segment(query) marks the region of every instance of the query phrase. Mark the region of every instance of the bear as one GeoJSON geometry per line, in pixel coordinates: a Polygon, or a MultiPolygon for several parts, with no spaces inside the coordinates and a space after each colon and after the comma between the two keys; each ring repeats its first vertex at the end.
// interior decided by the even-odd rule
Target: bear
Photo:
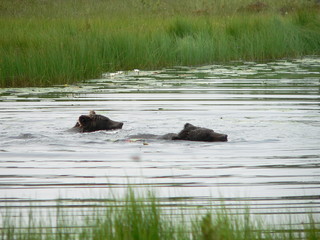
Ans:
{"type": "Polygon", "coordinates": [[[178,134],[174,133],[169,133],[164,135],[144,134],[133,135],[129,137],[131,138],[144,139],[152,139],[171,140],[183,140],[192,141],[213,142],[224,142],[228,141],[228,135],[215,132],[211,129],[199,127],[193,125],[189,123],[185,123],[184,127],[178,134]]]}
{"type": "Polygon", "coordinates": [[[120,122],[114,121],[105,116],[96,114],[95,111],[91,111],[90,110],[89,115],[81,115],[78,120],[74,127],[70,130],[80,132],[92,132],[102,130],[111,130],[122,129],[124,123],[120,122]]]}
{"type": "Polygon", "coordinates": [[[184,126],[183,130],[182,130],[177,134],[172,136],[172,140],[183,140],[194,141],[215,142],[224,142],[228,141],[228,135],[215,132],[211,129],[199,127],[193,125],[187,122],[184,126]]]}

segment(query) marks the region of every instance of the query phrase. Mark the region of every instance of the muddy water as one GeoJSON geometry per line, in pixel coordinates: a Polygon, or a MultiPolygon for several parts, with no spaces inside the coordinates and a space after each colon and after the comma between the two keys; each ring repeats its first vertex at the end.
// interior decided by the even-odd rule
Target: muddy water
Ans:
{"type": "Polygon", "coordinates": [[[249,203],[254,213],[275,216],[279,213],[290,213],[300,220],[308,212],[320,213],[320,58],[314,57],[296,60],[265,63],[234,63],[227,65],[214,65],[198,67],[178,67],[156,71],[135,71],[106,74],[100,79],[89,80],[79,85],[44,88],[0,89],[0,207],[27,207],[35,200],[37,206],[54,206],[58,197],[69,207],[94,204],[93,198],[109,197],[111,193],[121,194],[130,186],[143,189],[147,187],[153,189],[164,202],[180,201],[192,205],[211,205],[213,200],[224,200],[229,207],[249,203]],[[142,141],[128,138],[133,134],[143,133],[162,134],[180,131],[186,122],[228,134],[229,143],[208,143],[181,141],[149,140],[142,141]],[[67,132],[76,122],[79,115],[86,114],[90,109],[124,123],[123,130],[80,134],[67,132]]]}

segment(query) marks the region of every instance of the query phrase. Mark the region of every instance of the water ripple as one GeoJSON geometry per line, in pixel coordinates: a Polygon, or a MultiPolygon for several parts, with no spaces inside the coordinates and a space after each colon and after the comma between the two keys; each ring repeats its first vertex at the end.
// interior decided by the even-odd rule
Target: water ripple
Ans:
{"type": "Polygon", "coordinates": [[[181,203],[206,207],[214,205],[214,201],[223,201],[231,206],[250,203],[257,214],[276,214],[286,212],[293,214],[302,214],[304,208],[319,212],[320,140],[319,136],[320,116],[320,60],[317,56],[295,60],[264,63],[242,63],[236,62],[225,65],[215,65],[196,67],[177,67],[155,71],[133,71],[104,74],[101,79],[92,79],[76,85],[39,88],[0,89],[0,207],[30,207],[29,203],[38,202],[44,208],[53,208],[55,199],[60,198],[70,207],[87,207],[95,204],[99,197],[112,189],[122,193],[129,187],[159,189],[159,198],[165,204],[172,205],[181,203]],[[186,122],[216,130],[228,134],[230,142],[217,144],[192,142],[155,140],[133,141],[128,136],[140,133],[162,134],[180,131],[186,122]],[[90,109],[125,123],[122,131],[76,134],[67,132],[75,123],[79,115],[86,114],[90,109]]]}

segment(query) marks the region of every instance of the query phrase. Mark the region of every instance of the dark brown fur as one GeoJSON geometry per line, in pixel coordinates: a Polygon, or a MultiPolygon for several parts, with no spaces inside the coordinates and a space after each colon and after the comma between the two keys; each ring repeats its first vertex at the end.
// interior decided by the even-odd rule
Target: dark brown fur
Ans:
{"type": "Polygon", "coordinates": [[[228,141],[228,136],[225,134],[218,133],[213,131],[213,130],[205,128],[197,127],[189,123],[185,123],[183,131],[182,129],[178,134],[173,133],[169,133],[164,135],[144,134],[141,134],[130,136],[131,138],[146,139],[154,139],[173,140],[184,140],[193,141],[214,142],[224,142],[228,141]]]}
{"type": "Polygon", "coordinates": [[[172,140],[183,140],[196,141],[215,142],[223,142],[227,141],[227,135],[215,132],[213,130],[205,128],[197,127],[189,123],[186,123],[183,130],[175,136],[172,137],[172,140]]]}
{"type": "Polygon", "coordinates": [[[78,120],[76,124],[73,128],[73,130],[80,132],[90,132],[102,130],[110,130],[121,129],[123,125],[123,123],[114,121],[105,116],[96,114],[94,111],[90,111],[89,115],[81,115],[78,120]]]}

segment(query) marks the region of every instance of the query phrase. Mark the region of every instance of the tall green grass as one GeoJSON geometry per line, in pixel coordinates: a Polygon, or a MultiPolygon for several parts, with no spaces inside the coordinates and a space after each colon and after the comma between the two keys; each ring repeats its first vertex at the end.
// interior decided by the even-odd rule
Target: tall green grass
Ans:
{"type": "Polygon", "coordinates": [[[128,0],[118,1],[114,0],[78,1],[66,0],[50,1],[36,0],[32,1],[2,0],[0,6],[0,87],[43,86],[72,83],[90,78],[100,77],[103,72],[138,68],[145,69],[152,69],[176,65],[196,65],[235,60],[268,60],[280,58],[296,57],[320,53],[320,19],[317,9],[307,0],[296,1],[276,0],[264,1],[269,4],[265,11],[259,12],[245,8],[251,1],[215,0],[217,1],[201,0],[192,1],[128,0]],[[292,12],[284,16],[278,11],[283,6],[291,6],[292,12]]]}
{"type": "Polygon", "coordinates": [[[57,209],[57,216],[50,218],[52,220],[46,220],[30,210],[29,215],[22,221],[23,215],[17,216],[8,212],[6,216],[1,219],[2,223],[0,230],[0,238],[4,240],[12,239],[21,240],[54,239],[65,240],[75,239],[114,240],[209,240],[256,240],[260,239],[269,240],[301,239],[312,240],[318,240],[320,236],[320,226],[311,215],[309,223],[303,223],[298,226],[289,222],[276,225],[265,224],[261,219],[252,216],[248,207],[245,211],[238,211],[236,215],[222,204],[215,209],[208,210],[208,213],[200,214],[193,210],[193,214],[184,207],[169,208],[158,201],[154,194],[150,194],[139,196],[130,190],[125,199],[110,199],[104,203],[105,207],[99,206],[95,209],[87,209],[82,215],[78,212],[74,211],[70,213],[60,204],[57,209]]]}

